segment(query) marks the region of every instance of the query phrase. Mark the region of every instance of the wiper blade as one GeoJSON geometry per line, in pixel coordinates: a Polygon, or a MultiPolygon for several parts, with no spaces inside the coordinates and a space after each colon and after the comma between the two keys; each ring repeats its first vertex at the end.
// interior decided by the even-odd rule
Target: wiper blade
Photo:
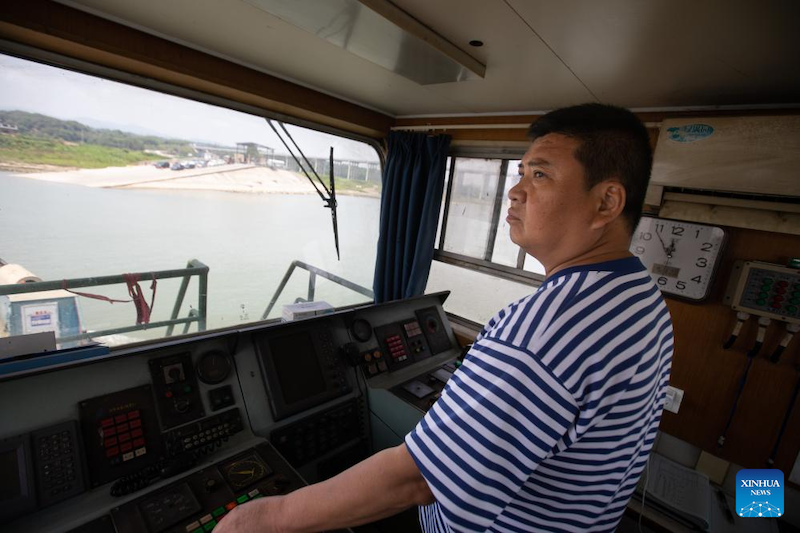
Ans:
{"type": "Polygon", "coordinates": [[[297,156],[276,127],[271,119],[266,119],[268,123],[279,139],[312,185],[319,196],[325,203],[325,207],[331,209],[335,246],[337,254],[337,260],[340,260],[337,214],[337,204],[335,192],[334,173],[333,146],[330,150],[330,161],[329,189],[317,173],[291,135],[288,131],[283,123],[277,122],[283,132],[295,148],[305,163],[305,167],[298,156],[297,156]],[[306,165],[323,189],[321,191],[317,184],[306,169],[306,165]]]}

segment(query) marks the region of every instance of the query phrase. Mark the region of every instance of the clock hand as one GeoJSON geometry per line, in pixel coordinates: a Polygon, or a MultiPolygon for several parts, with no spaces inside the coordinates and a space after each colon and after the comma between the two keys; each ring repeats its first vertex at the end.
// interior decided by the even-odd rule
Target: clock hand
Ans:
{"type": "Polygon", "coordinates": [[[660,242],[661,242],[662,248],[667,256],[669,257],[669,253],[667,248],[658,230],[655,231],[655,232],[660,242]]]}

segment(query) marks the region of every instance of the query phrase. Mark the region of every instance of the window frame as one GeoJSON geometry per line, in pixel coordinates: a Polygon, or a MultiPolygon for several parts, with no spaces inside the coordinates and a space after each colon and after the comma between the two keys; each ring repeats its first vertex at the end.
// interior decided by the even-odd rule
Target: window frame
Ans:
{"type": "MultiPolygon", "coordinates": [[[[378,156],[381,176],[385,170],[387,153],[385,145],[377,139],[268,110],[264,108],[205,93],[195,89],[156,80],[148,77],[101,65],[16,42],[0,39],[0,54],[49,66],[157,92],[247,114],[265,119],[271,119],[295,126],[367,144],[373,148],[378,156]]],[[[233,331],[243,331],[253,328],[280,324],[282,319],[278,318],[252,320],[244,324],[157,337],[108,347],[113,357],[135,353],[158,346],[165,346],[194,339],[200,339],[225,335],[233,331]]],[[[366,305],[363,302],[336,307],[337,312],[351,309],[366,305]]]]}
{"type": "Polygon", "coordinates": [[[518,247],[517,264],[514,268],[491,261],[504,199],[504,190],[510,161],[521,159],[525,152],[522,148],[499,148],[491,150],[481,149],[470,149],[466,147],[452,147],[448,154],[450,158],[449,173],[447,177],[447,185],[443,199],[441,222],[438,241],[435,245],[433,259],[440,262],[472,270],[511,281],[537,287],[544,281],[545,276],[524,270],[524,265],[526,254],[524,250],[518,247]],[[493,159],[501,161],[496,191],[493,207],[489,233],[482,258],[473,257],[444,250],[456,163],[458,158],[465,159],[493,159]]]}

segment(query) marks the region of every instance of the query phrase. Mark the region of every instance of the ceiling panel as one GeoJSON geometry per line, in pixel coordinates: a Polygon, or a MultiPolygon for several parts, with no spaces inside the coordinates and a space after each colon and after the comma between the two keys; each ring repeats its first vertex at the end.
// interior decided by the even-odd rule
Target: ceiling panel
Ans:
{"type": "Polygon", "coordinates": [[[297,28],[241,0],[139,0],[132,2],[125,0],[77,0],[62,3],[174,41],[358,103],[392,115],[411,112],[434,113],[446,108],[454,112],[468,112],[467,108],[450,101],[446,95],[431,93],[424,87],[354,55],[318,37],[297,28]]]}
{"type": "Polygon", "coordinates": [[[792,0],[755,2],[749,0],[665,1],[608,0],[603,2],[587,2],[580,0],[545,1],[507,0],[601,100],[629,107],[649,107],[797,102],[800,92],[800,33],[795,29],[800,19],[800,3],[792,0]]]}
{"type": "Polygon", "coordinates": [[[595,99],[633,108],[800,102],[800,33],[795,29],[800,18],[800,2],[789,0],[754,2],[747,0],[709,0],[697,3],[686,0],[559,0],[393,0],[396,5],[486,65],[485,79],[421,86],[239,0],[61,0],[67,4],[322,91],[392,115],[501,113],[545,110],[595,99]],[[486,43],[481,49],[468,47],[472,38],[486,43]]]}

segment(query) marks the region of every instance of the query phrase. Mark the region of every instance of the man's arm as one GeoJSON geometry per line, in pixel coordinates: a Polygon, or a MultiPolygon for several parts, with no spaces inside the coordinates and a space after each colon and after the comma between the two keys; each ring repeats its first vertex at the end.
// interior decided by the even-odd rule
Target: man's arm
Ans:
{"type": "Polygon", "coordinates": [[[434,502],[434,497],[407,448],[403,445],[381,451],[329,480],[300,489],[285,496],[259,499],[250,503],[237,507],[223,519],[215,530],[220,533],[260,531],[269,532],[314,532],[353,526],[371,522],[397,513],[413,505],[424,505],[434,502]]]}

